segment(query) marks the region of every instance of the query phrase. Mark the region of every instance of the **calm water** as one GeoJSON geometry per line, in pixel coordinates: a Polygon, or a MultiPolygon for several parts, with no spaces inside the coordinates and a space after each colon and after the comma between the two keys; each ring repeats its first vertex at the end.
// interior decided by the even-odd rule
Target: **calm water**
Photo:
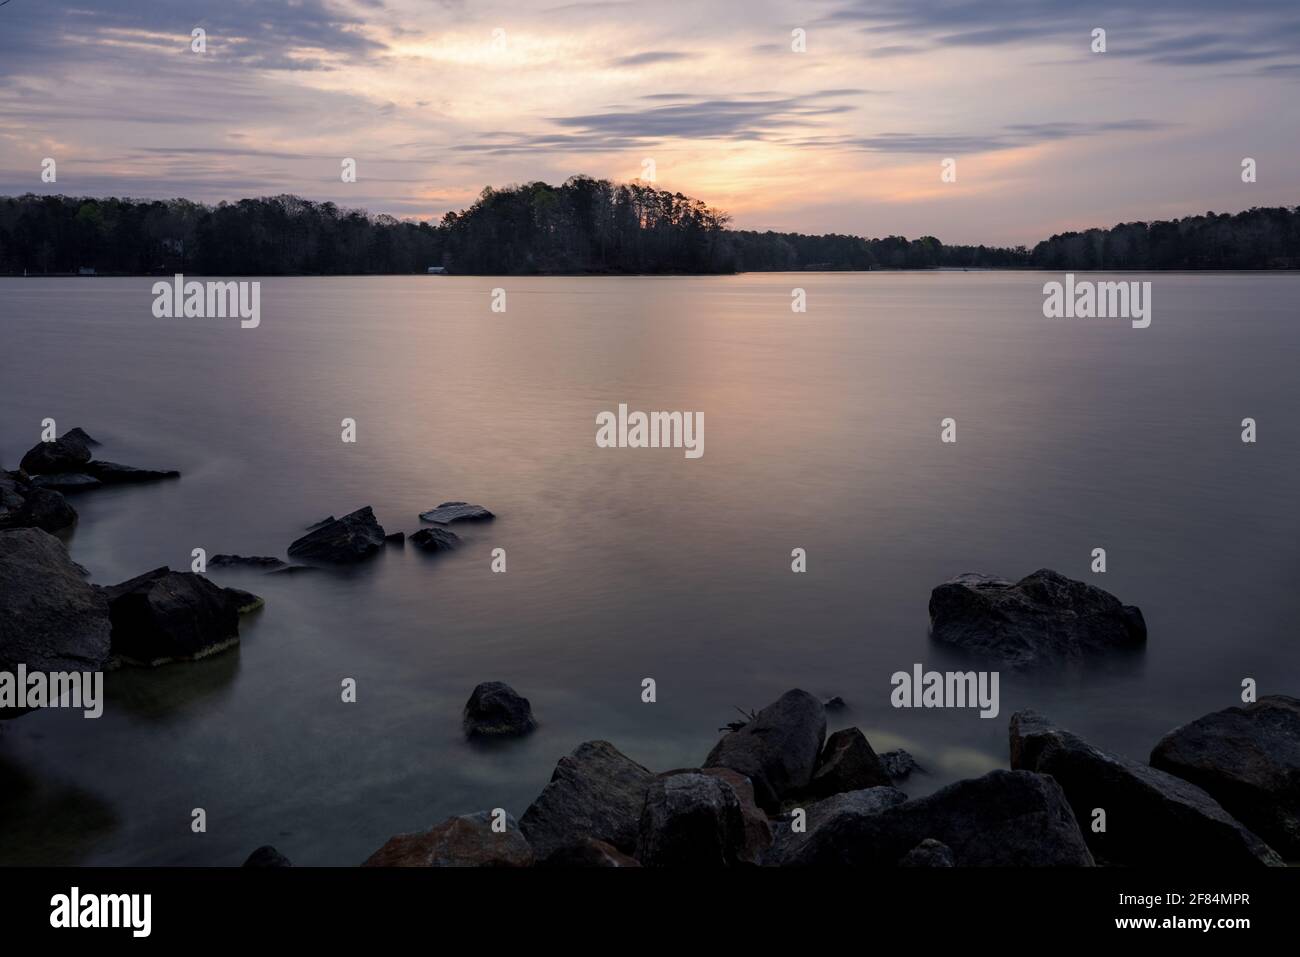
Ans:
{"type": "Polygon", "coordinates": [[[348,572],[282,576],[212,569],[212,579],[263,594],[267,607],[244,622],[240,648],[204,662],[109,674],[103,718],[49,710],[0,727],[0,862],[234,865],[264,842],[301,864],[356,864],[393,834],[494,805],[520,815],[563,755],[585,739],[604,738],[655,770],[700,763],[736,706],[761,707],[791,686],[846,697],[853,710],[831,725],[858,724],[879,750],[905,745],[934,773],[911,786],[914,794],[1006,763],[1007,720],[1016,708],[1036,706],[1099,744],[1142,759],[1169,727],[1235,702],[1241,677],[1257,677],[1262,691],[1300,692],[1294,625],[1300,603],[1298,276],[1154,275],[1154,323],[1139,331],[1122,321],[1043,320],[1041,275],[955,273],[603,279],[361,278],[263,280],[261,328],[226,321],[153,319],[149,279],[0,280],[0,459],[10,468],[37,439],[42,417],[89,430],[109,460],[182,469],[179,482],[82,494],[70,551],[103,584],[161,565],[187,569],[191,549],[281,556],[308,523],[370,504],[387,530],[417,530],[417,513],[451,498],[483,503],[500,516],[492,525],[459,527],[467,546],[433,561],[408,547],[348,572]],[[1145,657],[1094,674],[1002,679],[1002,715],[983,721],[972,711],[901,711],[888,706],[892,671],[954,664],[927,639],[929,589],[967,569],[1018,577],[1044,565],[1097,582],[1144,611],[1151,635],[1145,657]],[[618,406],[703,411],[706,454],[595,448],[595,414],[618,406]],[[484,750],[461,740],[459,712],[475,683],[505,679],[531,700],[541,728],[527,739],[484,750]],[[1108,548],[1109,573],[1089,575],[1089,552],[1108,548]],[[957,418],[957,444],[939,443],[939,419],[957,418]],[[1239,442],[1244,416],[1259,420],[1259,444],[1239,442]],[[808,574],[790,573],[790,550],[808,549],[808,574]],[[790,312],[791,287],[808,289],[808,313],[790,312]],[[488,310],[493,286],[508,289],[508,313],[488,310]],[[358,419],[358,444],[340,442],[342,417],[358,419]],[[208,810],[208,834],[190,833],[193,807],[208,810]],[[490,550],[507,549],[508,573],[490,573],[490,550]],[[359,702],[340,703],[342,678],[358,680],[359,702]],[[640,702],[644,676],[657,679],[659,702],[640,702]]]}

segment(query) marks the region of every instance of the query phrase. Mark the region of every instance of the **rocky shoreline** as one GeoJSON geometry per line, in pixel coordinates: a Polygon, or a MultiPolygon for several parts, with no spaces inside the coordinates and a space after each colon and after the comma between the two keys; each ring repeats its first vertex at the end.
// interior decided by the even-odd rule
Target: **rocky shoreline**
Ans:
{"type": "MultiPolygon", "coordinates": [[[[1300,700],[1277,694],[1200,717],[1155,741],[1148,762],[1103,751],[1037,712],[1022,709],[1010,717],[1008,767],[911,799],[896,785],[922,770],[905,750],[877,754],[864,732],[853,726],[827,735],[827,713],[844,711],[844,702],[793,689],[745,720],[731,722],[698,766],[653,772],[605,741],[588,741],[560,759],[548,784],[517,820],[500,807],[449,818],[428,830],[396,835],[365,860],[366,866],[719,867],[781,866],[956,867],[983,866],[1277,866],[1300,857],[1300,700]]],[[[115,585],[94,585],[55,534],[77,521],[67,498],[107,484],[177,478],[175,471],[136,468],[94,460],[90,435],[74,429],[27,452],[19,470],[0,473],[0,671],[101,671],[125,665],[152,667],[219,654],[239,641],[239,619],[264,604],[254,593],[218,586],[200,572],[157,568],[115,585]]],[[[932,640],[1009,669],[1062,668],[1141,649],[1148,637],[1142,612],[1100,589],[1043,568],[1018,581],[962,574],[933,588],[929,606],[932,640]]],[[[363,562],[408,540],[405,532],[386,532],[369,506],[315,523],[285,549],[288,558],[216,554],[209,564],[280,574],[363,562]]],[[[529,701],[504,682],[490,680],[475,687],[462,713],[467,738],[509,739],[538,731],[529,701]]],[[[446,525],[491,521],[494,515],[484,507],[454,500],[422,513],[409,541],[429,557],[452,551],[462,542],[446,525]]],[[[288,867],[289,859],[267,845],[253,852],[245,866],[288,867]]]]}

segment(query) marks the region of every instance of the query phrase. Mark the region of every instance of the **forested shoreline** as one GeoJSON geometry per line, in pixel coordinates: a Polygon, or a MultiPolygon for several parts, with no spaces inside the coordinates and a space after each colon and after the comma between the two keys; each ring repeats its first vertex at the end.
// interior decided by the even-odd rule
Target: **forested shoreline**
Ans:
{"type": "Polygon", "coordinates": [[[414,274],[438,265],[451,274],[504,275],[549,274],[724,274],[751,271],[971,268],[1114,269],[1300,269],[1300,207],[1255,208],[1234,214],[1209,212],[1172,221],[1138,222],[1055,235],[1032,247],[948,245],[933,237],[814,235],[729,229],[729,215],[698,200],[641,183],[618,184],[576,175],[558,186],[538,182],[501,189],[487,188],[468,209],[446,214],[440,223],[412,222],[287,195],[208,205],[187,201],[27,195],[0,198],[0,274],[283,275],[414,274]]]}

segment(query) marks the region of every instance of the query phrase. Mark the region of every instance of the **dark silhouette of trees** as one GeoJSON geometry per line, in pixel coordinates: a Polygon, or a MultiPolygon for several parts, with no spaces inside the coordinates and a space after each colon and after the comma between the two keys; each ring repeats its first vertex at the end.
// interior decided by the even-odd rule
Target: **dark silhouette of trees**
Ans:
{"type": "Polygon", "coordinates": [[[729,230],[728,215],[695,199],[640,183],[619,184],[577,175],[557,187],[541,182],[485,190],[468,209],[446,214],[441,223],[411,222],[286,195],[204,205],[185,200],[149,201],[42,196],[0,197],[0,274],[96,272],[102,274],[310,275],[419,273],[434,265],[461,274],[535,274],[728,273],[740,271],[966,268],[1118,269],[1300,269],[1300,207],[1256,208],[1235,214],[1208,213],[1170,222],[1132,223],[1053,236],[1033,247],[946,246],[933,236],[910,239],[729,230]]]}

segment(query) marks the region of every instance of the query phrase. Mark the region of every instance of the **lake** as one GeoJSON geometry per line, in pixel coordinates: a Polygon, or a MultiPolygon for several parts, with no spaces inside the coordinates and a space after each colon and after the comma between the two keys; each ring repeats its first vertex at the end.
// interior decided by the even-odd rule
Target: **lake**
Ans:
{"type": "Polygon", "coordinates": [[[230,320],[153,318],[151,279],[0,279],[0,458],[8,469],[39,439],[42,418],[87,429],[110,461],[181,469],[181,480],[73,495],[81,520],[66,541],[96,583],[114,583],[161,565],[188,570],[192,550],[278,556],[316,520],[371,505],[387,531],[416,531],[419,513],[450,499],[480,503],[497,513],[494,523],[453,526],[466,545],[434,559],[408,545],[353,569],[287,576],[211,568],[211,579],[261,594],[267,606],[244,619],[238,648],[200,662],[110,672],[103,718],[46,710],[0,726],[0,863],[237,865],[259,844],[272,843],[298,865],[355,865],[392,835],[493,806],[521,816],[562,756],[586,739],[605,739],[654,771],[701,764],[725,723],[795,687],[849,702],[829,727],[860,726],[878,752],[905,746],[929,772],[904,785],[913,795],[1007,764],[1007,725],[1014,710],[1033,706],[1096,744],[1144,761],[1161,734],[1202,714],[1238,703],[1242,678],[1256,678],[1260,694],[1300,692],[1297,478],[1300,473],[1300,276],[1148,273],[1104,278],[1152,281],[1152,322],[1043,318],[1043,284],[1060,273],[880,273],[651,278],[356,277],[262,279],[260,326],[230,320]],[[1085,672],[1001,676],[1001,714],[890,707],[892,673],[963,664],[928,638],[930,589],[965,570],[1018,578],[1043,566],[1101,586],[1143,610],[1150,634],[1144,655],[1085,672]],[[704,419],[704,451],[596,447],[596,415],[624,403],[631,409],[697,411],[704,419]],[[464,741],[459,716],[475,684],[503,679],[531,700],[540,728],[526,738],[486,748],[464,741]],[[191,833],[191,810],[207,810],[207,834],[191,833]],[[1258,420],[1258,442],[1240,441],[1244,417],[1258,420]],[[791,573],[791,549],[806,549],[807,573],[791,573]],[[1094,547],[1107,549],[1107,573],[1090,572],[1094,547]],[[341,442],[341,419],[356,419],[357,442],[341,442]],[[506,549],[507,573],[491,572],[492,549],[506,549]],[[940,442],[942,419],[956,420],[956,443],[940,442]],[[357,702],[341,702],[342,679],[356,679],[357,702]],[[643,678],[655,678],[658,701],[642,703],[643,678]],[[791,312],[793,288],[806,290],[807,312],[791,312]],[[492,312],[493,288],[506,289],[506,312],[492,312]]]}

